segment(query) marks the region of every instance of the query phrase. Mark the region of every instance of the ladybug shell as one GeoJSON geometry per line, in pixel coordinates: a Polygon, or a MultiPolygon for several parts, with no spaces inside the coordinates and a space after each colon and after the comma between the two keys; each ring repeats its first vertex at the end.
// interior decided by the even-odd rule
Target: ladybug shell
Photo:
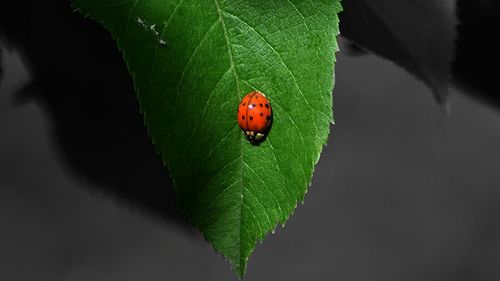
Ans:
{"type": "Polygon", "coordinates": [[[239,127],[244,131],[249,141],[254,142],[262,140],[267,134],[272,122],[272,109],[268,99],[267,99],[265,95],[257,91],[254,91],[247,94],[241,101],[238,108],[237,118],[239,127]]]}

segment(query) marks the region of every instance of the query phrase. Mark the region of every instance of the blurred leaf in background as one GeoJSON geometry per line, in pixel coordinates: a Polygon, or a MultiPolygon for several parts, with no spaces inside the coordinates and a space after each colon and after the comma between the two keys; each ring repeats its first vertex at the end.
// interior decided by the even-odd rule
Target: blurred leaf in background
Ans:
{"type": "Polygon", "coordinates": [[[358,45],[392,61],[404,68],[423,81],[433,90],[436,99],[445,110],[447,110],[448,83],[451,75],[451,65],[453,58],[457,34],[456,29],[457,21],[455,0],[437,0],[431,1],[409,0],[402,1],[396,0],[343,0],[344,11],[341,15],[341,34],[358,45]]]}

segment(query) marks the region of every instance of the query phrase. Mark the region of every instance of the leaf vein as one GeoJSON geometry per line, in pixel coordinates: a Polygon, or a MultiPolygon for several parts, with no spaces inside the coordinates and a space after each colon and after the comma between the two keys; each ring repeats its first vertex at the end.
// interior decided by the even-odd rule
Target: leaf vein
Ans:
{"type": "Polygon", "coordinates": [[[205,103],[205,105],[200,117],[197,121],[195,126],[187,142],[186,148],[185,149],[183,153],[183,157],[184,156],[191,145],[193,140],[193,137],[205,115],[207,109],[213,94],[220,84],[220,83],[224,78],[231,70],[230,67],[221,77],[216,84],[210,93],[205,103]]]}
{"type": "Polygon", "coordinates": [[[310,29],[305,20],[305,18],[301,12],[300,12],[296,6],[291,0],[287,0],[287,1],[296,11],[298,13],[302,19],[307,30],[310,31],[310,29]]]}
{"type": "MultiPolygon", "coordinates": [[[[269,48],[277,57],[286,70],[288,72],[294,83],[294,85],[297,89],[302,98],[305,102],[312,112],[315,112],[309,101],[305,96],[303,92],[299,86],[295,76],[284,61],[280,54],[276,50],[263,36],[253,27],[248,24],[248,23],[237,16],[233,14],[223,11],[226,14],[242,23],[257,35],[269,48]]],[[[318,128],[317,127],[315,117],[312,123],[315,128],[316,132],[318,132],[318,128]]]]}
{"type": "MultiPolygon", "coordinates": [[[[263,183],[269,193],[272,194],[273,197],[276,202],[280,213],[280,217],[284,214],[285,214],[281,208],[280,202],[279,201],[275,193],[274,194],[272,187],[271,189],[267,183],[268,182],[263,181],[256,172],[253,168],[244,161],[242,161],[245,166],[255,175],[255,178],[259,179],[259,181],[263,183]]],[[[248,190],[250,192],[248,188],[245,190],[248,190]]],[[[267,215],[267,212],[266,213],[267,215]]],[[[271,224],[272,226],[272,223],[271,224]]]]}

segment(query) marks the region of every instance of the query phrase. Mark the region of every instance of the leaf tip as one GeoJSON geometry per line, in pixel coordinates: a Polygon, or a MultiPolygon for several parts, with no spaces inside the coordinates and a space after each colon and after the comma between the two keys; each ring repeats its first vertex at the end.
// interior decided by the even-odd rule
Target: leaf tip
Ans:
{"type": "Polygon", "coordinates": [[[440,107],[443,113],[448,116],[451,114],[451,103],[449,100],[448,86],[447,84],[439,87],[434,87],[433,92],[434,92],[434,96],[436,101],[440,107]]]}
{"type": "Polygon", "coordinates": [[[449,100],[447,100],[439,102],[440,107],[443,112],[446,116],[450,116],[451,114],[452,109],[451,108],[451,102],[450,104],[449,100]]]}
{"type": "Polygon", "coordinates": [[[248,257],[246,258],[242,257],[238,262],[234,263],[233,263],[230,261],[229,261],[236,276],[238,280],[243,281],[246,271],[248,259],[248,257]]]}

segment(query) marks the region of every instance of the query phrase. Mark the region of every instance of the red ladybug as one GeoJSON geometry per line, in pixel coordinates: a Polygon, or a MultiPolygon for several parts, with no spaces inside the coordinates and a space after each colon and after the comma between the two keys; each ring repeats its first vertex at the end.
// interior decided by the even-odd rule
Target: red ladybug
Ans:
{"type": "Polygon", "coordinates": [[[253,143],[257,143],[263,141],[271,128],[272,120],[272,109],[268,99],[267,99],[265,95],[258,91],[254,91],[247,94],[241,101],[238,107],[238,111],[237,115],[238,125],[245,134],[248,140],[253,143]]]}

